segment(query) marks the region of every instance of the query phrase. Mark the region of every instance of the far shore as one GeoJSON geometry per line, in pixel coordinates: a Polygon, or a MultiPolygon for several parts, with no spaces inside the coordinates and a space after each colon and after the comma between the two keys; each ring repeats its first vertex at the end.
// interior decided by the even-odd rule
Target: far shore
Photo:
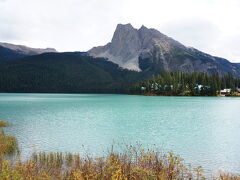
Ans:
{"type": "Polygon", "coordinates": [[[240,94],[239,96],[229,95],[222,95],[210,96],[206,95],[204,96],[198,95],[194,96],[190,95],[167,95],[152,93],[132,93],[127,95],[134,95],[149,96],[158,96],[173,97],[240,97],[240,94]]]}
{"type": "Polygon", "coordinates": [[[132,95],[149,96],[156,96],[173,97],[240,97],[240,93],[239,95],[217,95],[213,96],[205,95],[194,95],[196,96],[190,95],[167,95],[152,93],[76,93],[60,92],[0,92],[0,94],[76,94],[74,95],[81,94],[89,94],[98,95],[96,94],[103,95],[111,95],[109,94],[116,95],[132,95]]]}

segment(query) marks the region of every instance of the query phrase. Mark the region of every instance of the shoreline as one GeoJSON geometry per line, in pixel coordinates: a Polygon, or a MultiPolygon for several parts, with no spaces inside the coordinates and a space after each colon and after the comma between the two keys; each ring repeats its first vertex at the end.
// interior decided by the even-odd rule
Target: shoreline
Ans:
{"type": "Polygon", "coordinates": [[[185,96],[187,95],[166,95],[151,93],[135,93],[131,94],[127,94],[130,95],[134,95],[149,96],[155,96],[170,97],[240,97],[240,95],[238,96],[234,96],[226,95],[228,96],[224,95],[226,96],[220,95],[212,96],[204,95],[206,96],[197,95],[195,96],[191,95],[185,96]]]}
{"type": "Polygon", "coordinates": [[[214,96],[204,95],[200,96],[202,95],[167,95],[152,93],[70,93],[64,92],[66,93],[61,92],[57,93],[59,92],[0,92],[0,96],[2,94],[66,94],[77,95],[84,94],[101,95],[132,95],[149,96],[154,96],[171,97],[240,97],[240,93],[239,95],[218,95],[214,96]]]}

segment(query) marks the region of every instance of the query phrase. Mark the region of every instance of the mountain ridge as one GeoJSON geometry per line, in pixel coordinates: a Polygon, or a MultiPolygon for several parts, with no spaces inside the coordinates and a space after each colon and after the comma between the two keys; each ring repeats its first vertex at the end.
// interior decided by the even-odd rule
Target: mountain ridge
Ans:
{"type": "Polygon", "coordinates": [[[23,45],[18,45],[4,42],[0,42],[0,46],[13,50],[17,51],[24,54],[33,55],[45,53],[52,52],[57,52],[56,49],[52,48],[34,48],[23,45]]]}
{"type": "Polygon", "coordinates": [[[210,74],[215,73],[222,75],[229,73],[231,73],[235,76],[240,76],[240,70],[239,65],[232,63],[227,60],[223,58],[216,57],[200,51],[194,48],[184,46],[184,45],[177,41],[163,34],[157,30],[152,28],[148,28],[143,25],[140,29],[136,29],[130,24],[118,24],[112,38],[111,42],[103,46],[95,47],[89,50],[88,53],[91,56],[96,57],[100,57],[105,58],[119,65],[120,67],[132,70],[139,71],[152,71],[152,73],[159,73],[163,71],[180,71],[189,73],[196,72],[202,72],[210,74]]]}
{"type": "MultiPolygon", "coordinates": [[[[220,57],[212,56],[211,55],[198,50],[192,47],[187,47],[174,39],[165,35],[157,30],[152,28],[148,28],[143,25],[138,29],[134,28],[131,24],[118,24],[114,33],[111,41],[104,46],[95,47],[84,53],[95,58],[103,58],[116,64],[124,69],[132,70],[143,73],[147,77],[158,74],[164,71],[177,71],[189,73],[197,72],[201,72],[209,74],[216,73],[220,75],[225,75],[229,73],[233,74],[234,77],[240,77],[240,63],[232,63],[225,59],[220,57]]],[[[40,49],[42,48],[31,48],[26,46],[7,43],[0,43],[0,61],[19,59],[30,56],[52,52],[56,54],[56,50],[52,48],[40,49]]]]}
{"type": "Polygon", "coordinates": [[[0,43],[0,61],[5,60],[17,59],[20,58],[28,56],[42,54],[42,53],[57,52],[56,49],[52,48],[34,48],[28,47],[24,45],[17,45],[9,43],[1,42],[0,43]]]}

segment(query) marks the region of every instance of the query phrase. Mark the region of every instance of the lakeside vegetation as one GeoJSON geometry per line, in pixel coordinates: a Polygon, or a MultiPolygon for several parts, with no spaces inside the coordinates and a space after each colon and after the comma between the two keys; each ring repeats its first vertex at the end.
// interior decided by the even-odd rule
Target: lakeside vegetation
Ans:
{"type": "MultiPolygon", "coordinates": [[[[29,160],[22,161],[18,156],[16,159],[8,158],[11,154],[18,152],[17,141],[13,136],[6,135],[2,129],[0,143],[1,141],[0,156],[0,179],[3,180],[179,180],[192,179],[201,180],[205,179],[203,168],[201,167],[194,168],[186,164],[182,158],[170,152],[168,153],[160,153],[159,151],[151,150],[144,150],[139,146],[126,146],[125,150],[120,152],[112,150],[105,156],[96,158],[89,155],[81,156],[77,154],[56,152],[58,153],[41,153],[33,154],[29,160]],[[7,148],[1,148],[3,147],[9,147],[7,148]]],[[[217,177],[211,179],[216,180],[240,180],[240,176],[226,173],[222,173],[217,177]]],[[[7,123],[1,121],[1,128],[7,127],[7,123]]]]}
{"type": "Polygon", "coordinates": [[[3,130],[4,127],[8,127],[9,125],[8,123],[0,120],[0,159],[1,161],[1,157],[6,156],[4,155],[8,155],[18,152],[18,146],[16,138],[14,136],[6,135],[3,130]]]}
{"type": "Polygon", "coordinates": [[[130,93],[135,94],[154,95],[177,96],[215,96],[219,95],[230,96],[240,96],[240,78],[235,78],[230,74],[221,77],[217,74],[208,75],[203,73],[191,73],[193,74],[178,72],[164,72],[156,76],[153,76],[151,79],[142,81],[133,85],[130,89],[130,93]]]}

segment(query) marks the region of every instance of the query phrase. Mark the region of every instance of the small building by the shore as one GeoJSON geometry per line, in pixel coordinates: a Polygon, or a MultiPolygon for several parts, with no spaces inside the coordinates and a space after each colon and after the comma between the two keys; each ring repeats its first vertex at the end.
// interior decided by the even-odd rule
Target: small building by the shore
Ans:
{"type": "Polygon", "coordinates": [[[236,92],[240,93],[240,88],[236,88],[236,92]]]}
{"type": "Polygon", "coordinates": [[[231,89],[222,89],[224,90],[220,90],[220,94],[223,95],[229,94],[231,91],[231,89]]]}

